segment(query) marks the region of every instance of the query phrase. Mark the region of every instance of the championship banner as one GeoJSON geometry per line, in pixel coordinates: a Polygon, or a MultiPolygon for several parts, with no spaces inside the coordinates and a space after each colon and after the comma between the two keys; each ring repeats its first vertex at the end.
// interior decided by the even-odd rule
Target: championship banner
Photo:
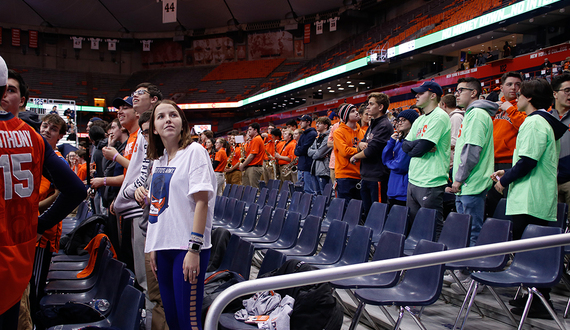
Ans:
{"type": "Polygon", "coordinates": [[[13,28],[12,31],[12,46],[18,47],[21,45],[20,40],[21,40],[20,37],[21,30],[19,29],[13,28]]]}
{"type": "Polygon", "coordinates": [[[309,44],[310,42],[310,31],[311,25],[309,24],[305,24],[304,29],[304,42],[305,44],[309,44]]]}
{"type": "Polygon", "coordinates": [[[34,30],[29,30],[29,47],[32,48],[38,48],[38,31],[34,30]]]}

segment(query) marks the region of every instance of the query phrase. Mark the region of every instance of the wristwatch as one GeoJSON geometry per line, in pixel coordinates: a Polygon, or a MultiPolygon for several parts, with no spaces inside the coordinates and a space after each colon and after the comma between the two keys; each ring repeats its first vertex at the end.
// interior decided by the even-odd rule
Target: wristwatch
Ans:
{"type": "Polygon", "coordinates": [[[201,251],[202,245],[195,243],[191,243],[188,248],[188,251],[191,252],[200,253],[201,251]]]}

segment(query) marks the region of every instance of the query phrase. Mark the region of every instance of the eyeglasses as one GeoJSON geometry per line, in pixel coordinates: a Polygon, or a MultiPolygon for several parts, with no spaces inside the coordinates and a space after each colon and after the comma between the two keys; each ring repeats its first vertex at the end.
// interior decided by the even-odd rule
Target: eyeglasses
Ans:
{"type": "Polygon", "coordinates": [[[138,89],[140,90],[137,90],[131,94],[131,97],[135,97],[137,95],[141,96],[145,93],[149,93],[150,95],[150,92],[146,90],[138,89]]]}
{"type": "Polygon", "coordinates": [[[403,123],[407,120],[404,118],[400,118],[395,121],[398,123],[403,123]]]}
{"type": "Polygon", "coordinates": [[[458,88],[455,92],[454,94],[460,94],[464,91],[467,90],[472,91],[475,89],[469,88],[458,88]]]}
{"type": "Polygon", "coordinates": [[[566,95],[570,95],[570,88],[564,88],[566,89],[560,89],[555,91],[558,92],[562,92],[566,94],[566,95]]]}
{"type": "Polygon", "coordinates": [[[141,134],[144,136],[148,136],[149,132],[149,130],[147,129],[143,130],[142,129],[141,134]]]}

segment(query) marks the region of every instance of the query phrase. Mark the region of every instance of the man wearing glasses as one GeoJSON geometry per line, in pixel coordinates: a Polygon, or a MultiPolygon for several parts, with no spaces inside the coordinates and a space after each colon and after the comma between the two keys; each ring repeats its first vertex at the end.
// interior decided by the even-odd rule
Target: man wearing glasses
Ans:
{"type": "MultiPolygon", "coordinates": [[[[114,203],[111,207],[116,213],[122,217],[123,226],[125,230],[131,229],[131,232],[127,233],[123,232],[123,237],[131,237],[133,266],[136,279],[139,285],[146,291],[148,282],[148,296],[151,301],[158,304],[153,311],[153,327],[165,322],[158,314],[163,314],[156,311],[161,305],[158,290],[158,285],[153,275],[146,276],[149,257],[145,255],[144,251],[145,241],[145,218],[143,215],[143,210],[135,199],[134,194],[136,188],[143,186],[147,176],[140,173],[148,173],[149,160],[146,157],[147,142],[143,134],[141,129],[138,129],[137,136],[132,153],[129,165],[125,174],[124,180],[116,199],[114,203]]],[[[132,103],[134,111],[140,116],[145,112],[151,110],[153,106],[163,98],[159,89],[151,83],[146,82],[138,85],[132,95],[132,103]]],[[[128,240],[123,240],[122,244],[128,244],[128,240]]]]}
{"type": "Polygon", "coordinates": [[[491,175],[494,171],[494,160],[493,127],[492,118],[499,107],[496,103],[485,100],[478,100],[482,92],[480,80],[472,77],[459,78],[455,94],[458,106],[467,110],[457,140],[453,171],[453,184],[445,190],[456,195],[456,208],[458,213],[472,215],[472,220],[470,242],[470,246],[474,246],[483,225],[486,193],[492,184],[491,175]]]}
{"type": "MultiPolygon", "coordinates": [[[[553,115],[561,120],[564,125],[570,125],[570,73],[565,73],[552,78],[552,87],[554,95],[554,107],[552,110],[553,115]]],[[[570,204],[570,132],[567,130],[560,140],[560,151],[557,181],[558,179],[558,201],[564,203],[570,204]]]]}

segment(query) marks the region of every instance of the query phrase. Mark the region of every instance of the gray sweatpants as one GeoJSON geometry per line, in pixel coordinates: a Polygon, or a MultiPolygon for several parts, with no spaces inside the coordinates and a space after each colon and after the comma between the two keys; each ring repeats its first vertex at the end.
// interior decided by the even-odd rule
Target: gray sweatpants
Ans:
{"type": "Polygon", "coordinates": [[[420,207],[428,208],[436,210],[436,241],[439,237],[443,226],[443,199],[446,185],[442,185],[442,186],[425,188],[416,186],[411,183],[408,183],[407,196],[407,205],[410,210],[410,223],[412,223],[420,207]]]}

